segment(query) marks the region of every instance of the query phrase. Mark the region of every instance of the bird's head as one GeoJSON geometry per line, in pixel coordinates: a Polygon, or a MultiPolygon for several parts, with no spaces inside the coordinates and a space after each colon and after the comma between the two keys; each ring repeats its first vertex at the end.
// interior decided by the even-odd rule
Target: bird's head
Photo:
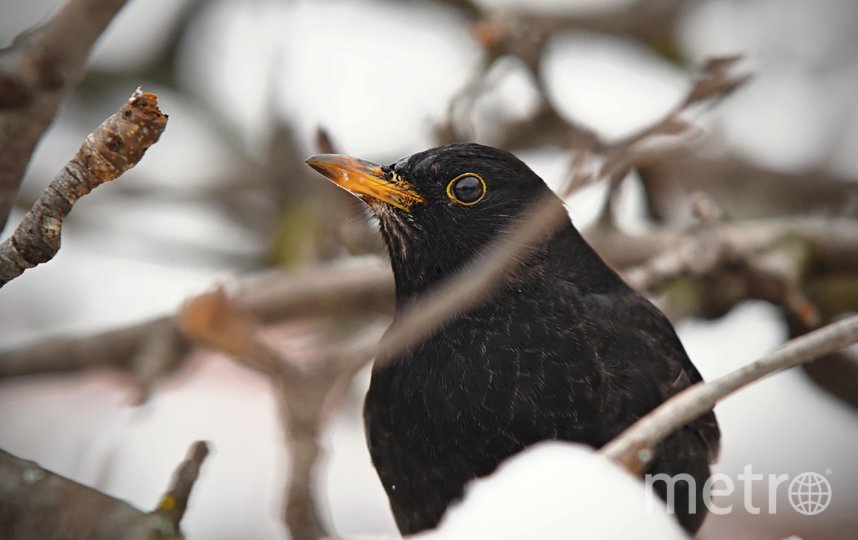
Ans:
{"type": "Polygon", "coordinates": [[[405,157],[386,167],[348,156],[329,154],[313,156],[306,163],[335,183],[363,200],[377,218],[391,257],[399,295],[409,296],[422,291],[457,270],[492,241],[519,222],[532,202],[550,189],[529,167],[509,152],[481,145],[457,143],[438,147],[405,157]]]}

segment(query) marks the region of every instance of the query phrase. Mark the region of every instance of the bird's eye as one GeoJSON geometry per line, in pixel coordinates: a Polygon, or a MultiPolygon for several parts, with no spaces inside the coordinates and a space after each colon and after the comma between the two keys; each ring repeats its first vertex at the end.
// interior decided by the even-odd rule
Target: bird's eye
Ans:
{"type": "Polygon", "coordinates": [[[483,198],[486,192],[486,185],[484,180],[478,175],[474,173],[464,173],[453,179],[447,186],[447,194],[450,199],[459,204],[469,206],[476,204],[483,198]]]}

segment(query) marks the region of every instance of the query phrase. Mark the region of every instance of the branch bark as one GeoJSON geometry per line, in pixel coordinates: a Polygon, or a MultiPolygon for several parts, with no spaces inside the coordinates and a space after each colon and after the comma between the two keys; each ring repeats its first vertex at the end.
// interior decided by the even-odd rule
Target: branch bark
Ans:
{"type": "MultiPolygon", "coordinates": [[[[794,237],[808,243],[814,267],[820,271],[833,270],[844,272],[858,272],[858,221],[842,218],[796,217],[776,217],[714,224],[709,228],[725,242],[738,246],[761,246],[775,243],[779,238],[794,237]]],[[[695,241],[696,230],[680,230],[670,227],[658,227],[639,235],[631,235],[613,227],[598,227],[585,232],[585,236],[591,244],[615,269],[627,269],[636,265],[655,264],[647,262],[658,255],[669,257],[678,245],[695,241]]],[[[636,285],[646,288],[664,280],[660,277],[642,275],[632,278],[636,285]]],[[[662,261],[657,264],[679,268],[684,265],[685,255],[675,254],[675,261],[662,261]]],[[[645,266],[631,273],[649,274],[645,266]]]]}
{"type": "Polygon", "coordinates": [[[59,249],[62,221],[68,215],[76,201],[101,184],[115,179],[138,163],[148,148],[156,142],[166,126],[167,118],[157,107],[157,95],[142,92],[138,89],[121,109],[110,117],[88,136],[74,158],[66,164],[49,185],[9,238],[0,243],[0,287],[19,276],[26,270],[53,258],[59,249]]]}
{"type": "MultiPolygon", "coordinates": [[[[181,364],[189,345],[176,326],[174,316],[165,316],[126,327],[81,337],[62,337],[0,352],[0,379],[44,373],[71,373],[90,369],[113,368],[130,372],[144,399],[153,382],[181,364]]],[[[329,316],[365,316],[369,312],[388,314],[393,310],[393,280],[387,264],[379,260],[371,260],[358,264],[326,265],[291,274],[275,270],[245,277],[227,286],[235,302],[261,322],[268,323],[296,317],[329,316]]]]}
{"type": "Polygon", "coordinates": [[[179,524],[186,511],[188,502],[194,486],[199,477],[200,471],[203,463],[210,453],[207,444],[201,441],[196,441],[189,450],[186,460],[181,463],[175,472],[172,484],[168,491],[162,497],[157,509],[152,513],[160,515],[167,519],[175,529],[179,531],[179,524]]]}
{"type": "Polygon", "coordinates": [[[3,151],[0,155],[0,231],[4,227],[28,163],[36,144],[52,120],[64,96],[82,78],[85,62],[94,43],[127,0],[69,0],[50,20],[45,26],[20,36],[12,47],[0,50],[0,147],[3,151]]]}
{"type": "Polygon", "coordinates": [[[5,538],[11,540],[85,538],[96,540],[176,540],[183,538],[179,525],[200,466],[207,452],[205,444],[198,442],[193,445],[191,458],[181,465],[173,487],[163,499],[159,509],[148,513],[137,509],[123,501],[44,469],[34,462],[25,460],[0,450],[0,530],[5,538]],[[174,503],[170,509],[164,508],[167,500],[174,503]]]}

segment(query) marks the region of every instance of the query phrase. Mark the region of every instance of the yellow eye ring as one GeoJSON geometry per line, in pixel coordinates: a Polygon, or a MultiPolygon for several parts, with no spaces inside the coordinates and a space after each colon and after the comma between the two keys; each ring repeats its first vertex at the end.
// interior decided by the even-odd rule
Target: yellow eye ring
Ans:
{"type": "Polygon", "coordinates": [[[470,172],[466,172],[455,177],[447,186],[446,191],[448,197],[457,204],[465,206],[471,206],[477,204],[484,198],[487,191],[487,187],[485,181],[480,175],[470,172]],[[479,183],[475,183],[469,179],[475,179],[479,183]]]}

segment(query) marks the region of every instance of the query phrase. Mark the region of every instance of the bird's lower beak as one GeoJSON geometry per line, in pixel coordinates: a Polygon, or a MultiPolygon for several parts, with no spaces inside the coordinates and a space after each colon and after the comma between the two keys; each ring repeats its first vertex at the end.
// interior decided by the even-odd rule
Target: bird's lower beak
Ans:
{"type": "Polygon", "coordinates": [[[414,186],[400,178],[390,171],[386,171],[379,165],[349,156],[334,154],[323,154],[313,156],[304,162],[339,186],[362,199],[370,204],[376,201],[384,202],[408,212],[414,204],[423,202],[423,197],[415,190],[414,186]]]}

